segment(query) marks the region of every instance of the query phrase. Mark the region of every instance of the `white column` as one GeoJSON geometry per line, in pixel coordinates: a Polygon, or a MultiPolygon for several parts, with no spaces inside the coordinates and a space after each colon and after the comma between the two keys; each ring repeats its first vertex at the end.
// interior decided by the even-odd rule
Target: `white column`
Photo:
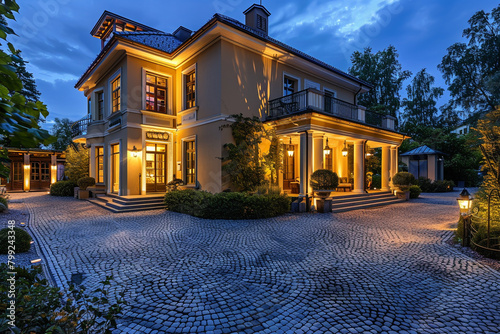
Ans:
{"type": "Polygon", "coordinates": [[[392,178],[398,171],[398,155],[397,157],[398,151],[398,147],[396,146],[391,146],[391,159],[390,177],[392,178]]]}
{"type": "Polygon", "coordinates": [[[309,181],[313,165],[313,142],[312,133],[302,132],[300,135],[300,190],[300,195],[304,196],[310,193],[309,181]]]}
{"type": "Polygon", "coordinates": [[[354,186],[353,193],[364,193],[364,177],[365,179],[364,170],[364,148],[365,140],[359,140],[354,142],[354,186]]]}
{"type": "Polygon", "coordinates": [[[382,146],[382,156],[381,161],[382,159],[381,170],[381,190],[384,191],[388,191],[390,190],[389,186],[390,172],[390,146],[382,146]]]}
{"type": "Polygon", "coordinates": [[[320,137],[315,137],[313,141],[313,146],[314,154],[313,161],[314,161],[312,170],[313,172],[319,169],[323,169],[324,168],[323,163],[324,154],[323,153],[323,149],[324,145],[322,136],[318,136],[320,137]]]}

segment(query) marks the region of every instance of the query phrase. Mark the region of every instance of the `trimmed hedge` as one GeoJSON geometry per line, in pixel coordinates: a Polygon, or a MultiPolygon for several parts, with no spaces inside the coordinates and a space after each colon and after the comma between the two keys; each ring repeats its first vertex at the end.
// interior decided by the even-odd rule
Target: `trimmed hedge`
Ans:
{"type": "Polygon", "coordinates": [[[87,188],[95,185],[96,184],[95,179],[96,178],[90,177],[83,177],[79,179],[78,178],[77,183],[78,187],[82,190],[87,190],[87,188]]]}
{"type": "Polygon", "coordinates": [[[164,201],[166,208],[171,211],[187,214],[200,218],[211,219],[258,219],[274,217],[281,215],[290,211],[291,199],[286,195],[272,193],[263,195],[234,192],[224,192],[216,194],[212,194],[204,191],[198,191],[191,189],[168,192],[165,196],[164,201]]]}
{"type": "Polygon", "coordinates": [[[421,188],[417,185],[413,185],[409,187],[410,195],[410,199],[414,199],[418,198],[421,192],[422,192],[421,188]]]}
{"type": "Polygon", "coordinates": [[[74,188],[78,186],[75,182],[71,181],[58,181],[51,185],[50,190],[50,195],[55,196],[74,196],[74,188]]]}
{"type": "Polygon", "coordinates": [[[0,254],[8,254],[9,246],[15,246],[14,253],[20,253],[29,252],[31,245],[30,243],[32,239],[29,234],[23,228],[14,227],[13,229],[7,228],[0,230],[0,254]],[[9,231],[13,231],[11,230],[15,231],[10,233],[11,239],[9,239],[9,231]]]}
{"type": "Polygon", "coordinates": [[[0,212],[4,212],[8,210],[8,202],[7,198],[0,196],[0,204],[1,204],[0,208],[0,212]]]}
{"type": "Polygon", "coordinates": [[[453,191],[453,189],[455,185],[453,181],[445,180],[438,180],[434,181],[434,182],[427,178],[423,177],[419,177],[418,180],[418,186],[421,188],[422,192],[449,192],[453,191]]]}

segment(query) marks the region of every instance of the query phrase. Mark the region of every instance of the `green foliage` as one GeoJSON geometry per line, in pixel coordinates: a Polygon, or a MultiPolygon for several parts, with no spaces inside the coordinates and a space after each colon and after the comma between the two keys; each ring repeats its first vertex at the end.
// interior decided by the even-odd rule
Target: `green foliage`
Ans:
{"type": "Polygon", "coordinates": [[[16,311],[15,316],[15,327],[11,328],[8,317],[3,317],[0,321],[0,333],[10,332],[23,334],[40,333],[61,333],[70,334],[111,333],[111,330],[116,328],[116,319],[121,312],[124,304],[123,293],[119,294],[118,300],[112,305],[108,299],[112,276],[108,276],[100,282],[101,286],[88,294],[83,287],[77,288],[72,284],[67,292],[51,287],[45,279],[41,279],[41,270],[39,266],[29,270],[22,268],[9,269],[6,264],[0,264],[0,313],[8,314],[7,306],[9,305],[8,293],[10,289],[10,284],[8,280],[12,277],[8,272],[14,271],[20,274],[16,275],[15,294],[16,311]]]}
{"type": "Polygon", "coordinates": [[[273,195],[280,195],[281,193],[281,188],[278,186],[267,185],[263,185],[258,187],[257,187],[255,191],[255,194],[262,195],[268,195],[266,194],[273,195]]]}
{"type": "Polygon", "coordinates": [[[416,180],[412,173],[404,172],[398,172],[393,176],[392,181],[394,185],[399,187],[401,190],[406,191],[404,190],[409,190],[410,186],[416,184],[416,180]]]}
{"type": "Polygon", "coordinates": [[[74,195],[74,188],[78,186],[77,185],[74,181],[60,181],[53,183],[50,188],[50,195],[53,196],[60,196],[73,197],[74,195]]]}
{"type": "Polygon", "coordinates": [[[59,150],[63,151],[71,144],[72,140],[72,135],[71,126],[73,122],[66,118],[60,119],[55,117],[55,122],[52,127],[51,134],[56,138],[55,142],[50,145],[53,150],[59,150]]]}
{"type": "Polygon", "coordinates": [[[417,183],[421,190],[426,193],[441,192],[451,192],[455,186],[454,182],[449,180],[439,180],[431,181],[430,179],[423,177],[419,177],[417,181],[417,183]]]}
{"type": "Polygon", "coordinates": [[[380,189],[381,187],[381,175],[379,174],[375,174],[373,175],[372,176],[372,188],[380,189]]]}
{"type": "Polygon", "coordinates": [[[435,81],[434,77],[426,72],[426,69],[421,69],[414,77],[410,85],[407,86],[407,98],[403,99],[402,105],[404,109],[402,116],[404,120],[403,132],[407,133],[406,129],[410,129],[416,126],[435,126],[437,123],[437,116],[438,110],[436,106],[438,100],[444,93],[444,88],[433,87],[435,81]]]}
{"type": "Polygon", "coordinates": [[[274,191],[268,191],[267,194],[254,194],[234,192],[224,192],[216,194],[191,189],[168,192],[165,196],[164,202],[168,210],[175,212],[188,214],[196,217],[208,219],[258,219],[269,218],[281,215],[289,211],[291,202],[290,198],[286,195],[278,194],[274,191]]]}
{"type": "Polygon", "coordinates": [[[241,115],[230,115],[235,121],[228,125],[221,126],[221,130],[225,128],[231,127],[234,143],[228,143],[223,146],[228,154],[223,160],[223,171],[229,175],[232,184],[238,191],[253,191],[256,187],[265,183],[265,171],[259,150],[259,146],[264,138],[268,138],[264,125],[258,117],[248,118],[241,115]]]}
{"type": "Polygon", "coordinates": [[[80,178],[84,177],[89,176],[89,150],[77,144],[76,149],[72,146],[68,146],[65,152],[66,157],[65,170],[65,175],[72,181],[77,182],[80,178]]]}
{"type": "Polygon", "coordinates": [[[21,59],[20,52],[6,39],[11,35],[15,34],[13,30],[7,26],[7,19],[14,19],[14,13],[19,12],[19,5],[13,0],[3,2],[1,6],[0,16],[3,22],[0,26],[0,39],[4,41],[10,53],[6,53],[3,48],[0,51],[0,136],[3,145],[7,146],[22,147],[37,147],[41,144],[49,144],[53,139],[47,131],[40,128],[39,122],[49,115],[46,107],[41,101],[34,101],[29,95],[25,96],[28,87],[23,87],[23,79],[26,84],[26,76],[19,77],[19,73],[23,74],[24,61],[21,59]]]}
{"type": "Polygon", "coordinates": [[[330,170],[322,169],[318,169],[311,175],[310,180],[310,185],[313,190],[333,190],[338,187],[339,180],[338,175],[330,170]]]}
{"type": "Polygon", "coordinates": [[[173,179],[173,180],[167,183],[166,190],[168,192],[178,190],[178,187],[184,185],[184,184],[183,180],[176,178],[173,179]]]}
{"type": "Polygon", "coordinates": [[[78,187],[82,190],[86,190],[87,188],[95,185],[95,178],[91,177],[83,177],[79,179],[78,179],[77,183],[78,187]]]}
{"type": "Polygon", "coordinates": [[[271,129],[267,131],[266,139],[270,139],[270,146],[267,154],[265,154],[262,161],[267,170],[269,174],[269,178],[271,185],[278,185],[278,172],[282,169],[283,153],[283,146],[280,142],[278,136],[277,137],[271,129]]]}
{"type": "Polygon", "coordinates": [[[9,228],[5,228],[0,231],[0,254],[9,254],[9,246],[15,246],[12,250],[16,253],[23,253],[29,251],[31,246],[30,242],[32,240],[29,234],[23,228],[14,227],[13,229],[9,228]]]}
{"type": "Polygon", "coordinates": [[[409,187],[410,195],[410,199],[414,199],[418,198],[420,194],[422,191],[418,185],[413,185],[409,187]]]}
{"type": "Polygon", "coordinates": [[[500,5],[488,13],[481,11],[475,13],[468,22],[470,26],[463,31],[463,36],[467,39],[467,43],[455,43],[447,49],[448,53],[443,58],[441,63],[438,67],[441,71],[449,87],[451,102],[455,107],[460,107],[467,111],[486,109],[492,109],[500,103],[500,93],[498,83],[500,75],[500,68],[498,60],[498,55],[500,48],[500,5]]]}
{"type": "Polygon", "coordinates": [[[354,52],[351,58],[352,65],[349,69],[349,73],[359,78],[371,83],[376,87],[359,97],[359,104],[363,105],[369,109],[374,111],[381,112],[396,117],[401,104],[400,92],[402,89],[404,80],[411,76],[411,72],[403,70],[398,58],[399,56],[394,46],[389,47],[374,54],[371,48],[365,48],[363,53],[358,51],[354,52]]]}
{"type": "Polygon", "coordinates": [[[8,208],[8,199],[4,197],[0,196],[0,203],[4,205],[6,208],[7,210],[8,208]]]}

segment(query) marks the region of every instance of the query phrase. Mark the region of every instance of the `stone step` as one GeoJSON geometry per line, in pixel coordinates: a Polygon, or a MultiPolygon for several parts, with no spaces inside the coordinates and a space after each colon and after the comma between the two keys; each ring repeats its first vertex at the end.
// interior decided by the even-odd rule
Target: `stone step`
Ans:
{"type": "Polygon", "coordinates": [[[395,196],[388,192],[386,193],[366,194],[362,194],[350,196],[346,197],[347,196],[337,196],[330,198],[332,199],[332,203],[339,204],[344,203],[359,202],[367,200],[380,199],[395,198],[395,196]]]}
{"type": "Polygon", "coordinates": [[[125,212],[143,211],[147,210],[164,209],[163,201],[164,197],[163,195],[153,196],[123,196],[123,197],[112,194],[107,194],[98,196],[94,199],[89,199],[89,201],[114,213],[125,212]]]}
{"type": "Polygon", "coordinates": [[[388,196],[386,197],[379,197],[358,199],[351,201],[336,202],[335,200],[332,200],[332,208],[341,208],[353,206],[358,206],[358,205],[375,203],[380,202],[386,202],[391,201],[395,199],[398,199],[394,196],[388,196]]]}
{"type": "Polygon", "coordinates": [[[382,206],[385,206],[393,204],[405,202],[405,200],[394,198],[393,199],[385,201],[381,201],[368,203],[359,203],[348,206],[342,207],[332,208],[332,212],[334,213],[338,213],[352,211],[361,209],[365,209],[382,206]]]}

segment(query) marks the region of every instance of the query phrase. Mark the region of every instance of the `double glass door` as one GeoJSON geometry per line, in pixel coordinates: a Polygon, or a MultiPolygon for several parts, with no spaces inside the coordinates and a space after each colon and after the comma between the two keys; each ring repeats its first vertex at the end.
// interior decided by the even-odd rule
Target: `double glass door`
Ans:
{"type": "Polygon", "coordinates": [[[166,144],[161,144],[148,143],[146,146],[146,192],[166,192],[166,144]]]}

